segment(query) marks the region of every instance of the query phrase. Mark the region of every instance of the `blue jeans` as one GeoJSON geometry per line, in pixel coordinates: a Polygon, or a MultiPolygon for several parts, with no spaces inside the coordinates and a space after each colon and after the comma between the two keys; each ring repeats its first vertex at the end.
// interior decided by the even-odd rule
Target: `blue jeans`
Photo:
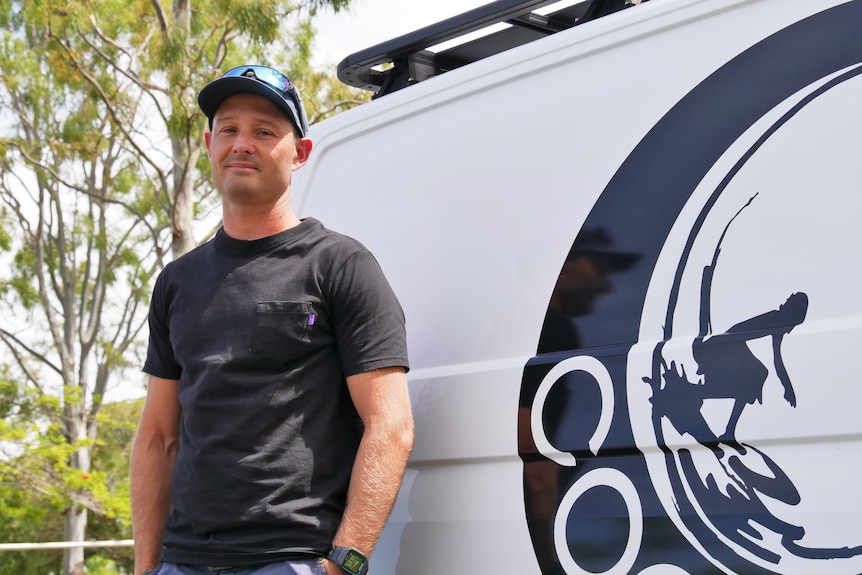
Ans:
{"type": "Polygon", "coordinates": [[[326,575],[320,559],[310,559],[308,560],[294,560],[278,562],[252,567],[221,567],[217,566],[207,567],[168,563],[163,562],[156,569],[145,572],[144,575],[326,575]]]}

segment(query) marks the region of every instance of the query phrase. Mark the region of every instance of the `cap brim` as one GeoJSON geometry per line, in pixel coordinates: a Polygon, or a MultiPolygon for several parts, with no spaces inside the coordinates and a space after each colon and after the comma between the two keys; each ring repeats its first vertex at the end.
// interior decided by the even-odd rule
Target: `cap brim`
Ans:
{"type": "Polygon", "coordinates": [[[636,264],[641,258],[641,254],[625,252],[609,252],[604,254],[608,259],[614,271],[623,271],[627,270],[636,264]]]}
{"type": "Polygon", "coordinates": [[[636,264],[641,259],[642,254],[609,250],[593,249],[586,249],[582,250],[574,249],[570,252],[570,256],[585,256],[599,258],[607,262],[610,267],[610,271],[617,272],[626,271],[636,264]]]}
{"type": "Polygon", "coordinates": [[[306,134],[303,125],[299,118],[299,114],[294,104],[284,98],[272,88],[265,83],[253,78],[243,77],[229,77],[216,79],[205,86],[198,95],[198,105],[205,115],[211,122],[217,109],[226,98],[239,93],[249,93],[265,97],[278,107],[291,121],[297,129],[303,138],[306,134]]]}

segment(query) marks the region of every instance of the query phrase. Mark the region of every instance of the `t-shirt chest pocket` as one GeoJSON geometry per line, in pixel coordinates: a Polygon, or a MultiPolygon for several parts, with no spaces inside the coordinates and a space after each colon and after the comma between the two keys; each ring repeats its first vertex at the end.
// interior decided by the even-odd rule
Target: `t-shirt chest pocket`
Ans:
{"type": "Polygon", "coordinates": [[[252,346],[253,351],[259,355],[273,357],[283,360],[301,352],[310,341],[309,331],[315,320],[311,302],[268,301],[256,303],[255,323],[252,346]]]}

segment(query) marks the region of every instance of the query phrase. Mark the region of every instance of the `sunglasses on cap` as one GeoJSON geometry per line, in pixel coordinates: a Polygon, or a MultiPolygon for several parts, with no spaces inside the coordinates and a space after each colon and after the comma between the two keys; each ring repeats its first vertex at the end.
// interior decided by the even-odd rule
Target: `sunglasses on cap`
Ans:
{"type": "Polygon", "coordinates": [[[300,132],[302,137],[306,135],[308,128],[308,123],[301,97],[295,85],[282,73],[269,67],[257,65],[243,65],[230,70],[204,88],[199,95],[199,104],[212,123],[212,119],[216,109],[223,99],[233,93],[244,91],[251,91],[268,98],[278,105],[291,119],[300,132]],[[254,80],[267,87],[260,90],[247,90],[230,82],[237,82],[232,78],[240,78],[254,80]]]}
{"type": "Polygon", "coordinates": [[[225,73],[221,78],[238,77],[252,77],[282,92],[287,93],[294,97],[297,93],[297,89],[293,84],[286,76],[274,69],[258,65],[247,65],[234,68],[225,73]]]}

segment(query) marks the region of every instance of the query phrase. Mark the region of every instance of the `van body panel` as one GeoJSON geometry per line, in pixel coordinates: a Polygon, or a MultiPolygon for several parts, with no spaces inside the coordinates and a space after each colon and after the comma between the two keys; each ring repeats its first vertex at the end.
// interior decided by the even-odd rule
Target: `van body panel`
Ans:
{"type": "Polygon", "coordinates": [[[299,212],[362,241],[376,255],[406,310],[412,368],[409,377],[418,437],[401,494],[371,562],[373,573],[632,574],[862,574],[862,417],[862,385],[856,363],[862,340],[862,273],[857,268],[862,207],[862,0],[653,0],[425,80],[311,127],[315,147],[309,164],[295,175],[293,201],[299,212]]]}

